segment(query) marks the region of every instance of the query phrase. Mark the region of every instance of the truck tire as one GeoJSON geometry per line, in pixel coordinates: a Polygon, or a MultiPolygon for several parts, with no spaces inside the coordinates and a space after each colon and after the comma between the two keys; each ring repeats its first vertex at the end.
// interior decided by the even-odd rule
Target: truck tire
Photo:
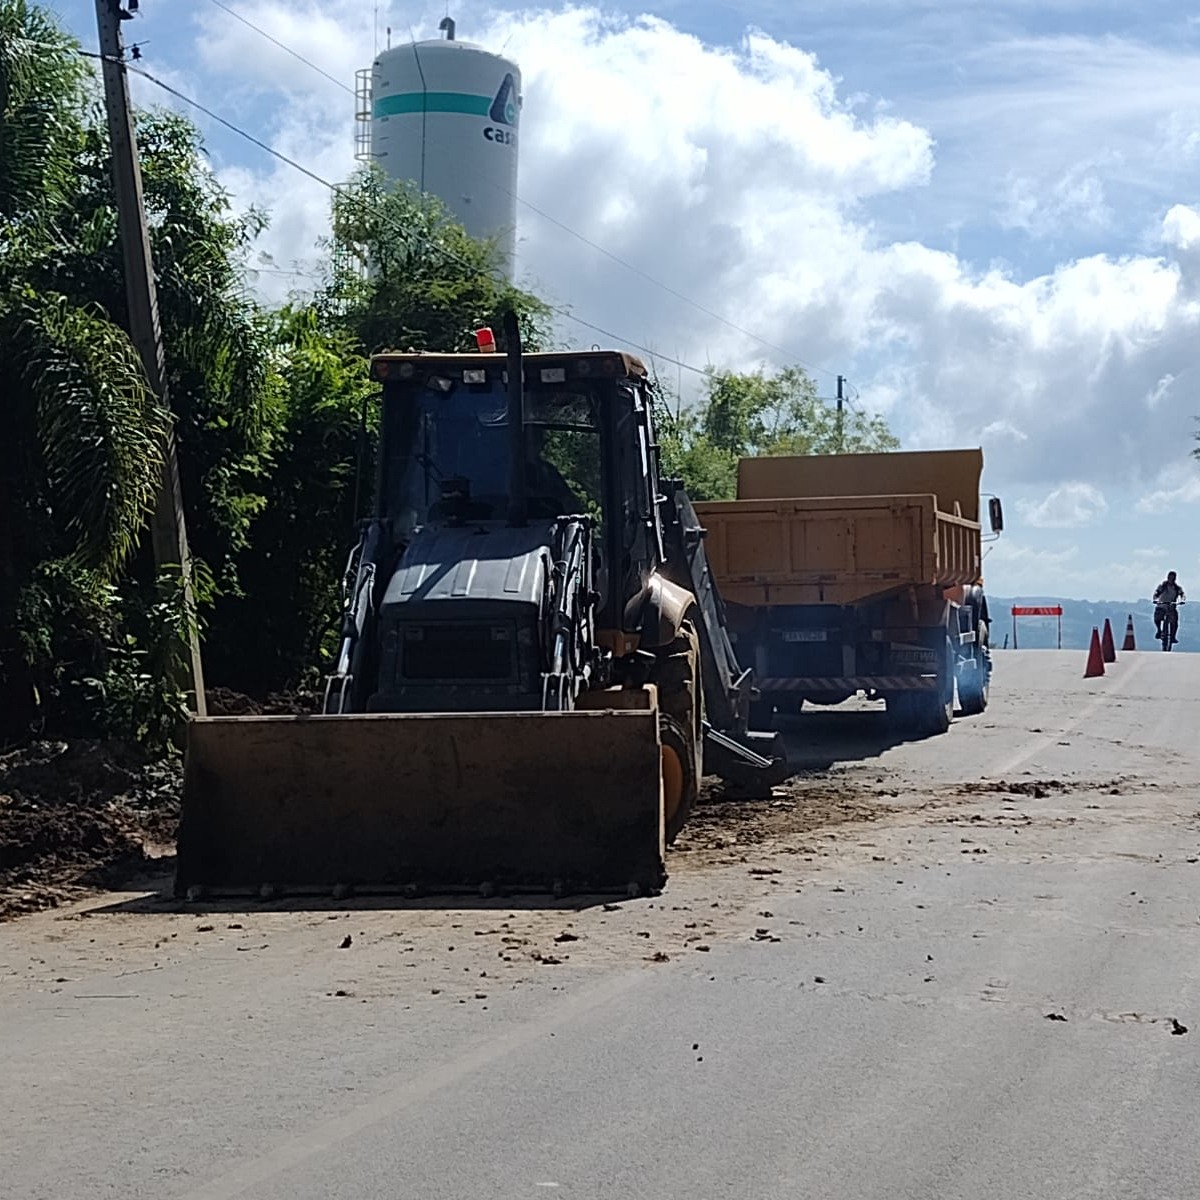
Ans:
{"type": "Polygon", "coordinates": [[[652,678],[658,689],[662,752],[664,823],[667,843],[673,842],[686,822],[698,798],[703,759],[703,696],[700,675],[700,648],[698,635],[692,622],[687,620],[681,628],[679,636],[659,654],[652,678]]]}
{"type": "Polygon", "coordinates": [[[935,690],[894,693],[887,698],[887,713],[898,729],[920,737],[933,736],[944,733],[949,729],[953,717],[955,685],[955,654],[948,639],[943,664],[939,676],[940,687],[935,690]]]}
{"type": "Polygon", "coordinates": [[[990,685],[988,666],[984,650],[978,647],[973,654],[975,666],[971,671],[965,673],[959,678],[958,685],[961,712],[966,716],[983,714],[988,705],[990,685]]]}
{"type": "Polygon", "coordinates": [[[887,719],[889,723],[897,732],[907,733],[912,730],[914,723],[914,718],[911,701],[913,693],[907,692],[889,693],[885,698],[887,719]]]}
{"type": "Polygon", "coordinates": [[[958,690],[961,713],[965,716],[980,715],[986,710],[989,698],[990,678],[988,655],[989,629],[985,614],[986,604],[981,589],[974,588],[969,596],[973,613],[976,640],[971,652],[972,668],[962,673],[958,679],[958,690]]]}

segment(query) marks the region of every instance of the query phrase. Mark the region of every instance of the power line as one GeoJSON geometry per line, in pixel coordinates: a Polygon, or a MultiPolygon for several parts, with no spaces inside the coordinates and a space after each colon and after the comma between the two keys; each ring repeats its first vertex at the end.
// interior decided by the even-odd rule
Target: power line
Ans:
{"type": "MultiPolygon", "coordinates": [[[[796,358],[787,350],[733,323],[633,265],[513,193],[509,193],[517,201],[645,280],[738,332],[780,353],[808,369],[831,375],[835,373],[796,358]]],[[[342,189],[216,112],[140,67],[122,63],[126,70],[136,73],[224,127],[335,194],[342,189]]],[[[549,305],[552,313],[581,327],[648,355],[653,360],[658,360],[705,378],[709,370],[652,348],[580,317],[563,307],[549,305]]],[[[348,91],[352,90],[224,5],[220,0],[210,0],[215,4],[348,91]]],[[[417,240],[467,270],[480,275],[479,269],[430,239],[417,236],[417,240]]],[[[414,237],[410,230],[397,230],[406,240],[414,237]]],[[[81,51],[85,56],[103,60],[102,55],[81,51]]],[[[855,412],[860,411],[847,399],[846,404],[855,412]]]]}
{"type": "Polygon", "coordinates": [[[801,366],[810,371],[836,378],[836,372],[806,361],[787,349],[739,325],[626,260],[495,181],[487,180],[494,186],[528,209],[581,242],[645,281],[730,329],[780,354],[787,360],[801,366]]]}
{"type": "Polygon", "coordinates": [[[352,95],[355,91],[339,79],[275,37],[220,0],[210,0],[211,3],[302,63],[318,73],[328,80],[352,95]]]}
{"type": "MultiPolygon", "coordinates": [[[[807,362],[792,351],[769,340],[739,325],[626,260],[521,196],[493,180],[486,181],[532,212],[651,285],[737,333],[752,340],[810,371],[834,378],[837,373],[821,366],[807,362]]],[[[339,80],[232,9],[220,0],[209,1],[323,76],[353,95],[353,90],[339,80]]]]}
{"type": "MultiPolygon", "coordinates": [[[[329,181],[212,110],[144,69],[122,62],[125,69],[142,77],[277,159],[335,194],[343,191],[340,186],[329,181]]],[[[706,369],[654,350],[649,347],[586,320],[561,307],[549,306],[552,313],[605,337],[700,376],[709,374],[706,369]]],[[[486,273],[433,240],[396,227],[397,232],[406,240],[414,239],[470,272],[490,278],[486,273]]],[[[104,61],[104,56],[81,50],[80,55],[104,61]]]]}
{"type": "MultiPolygon", "coordinates": [[[[137,74],[207,116],[221,125],[315,181],[331,189],[336,190],[336,185],[331,184],[320,176],[187,95],[143,69],[122,61],[120,65],[126,70],[137,74]]],[[[105,56],[96,53],[80,50],[82,56],[105,61],[105,56]]]]}
{"type": "Polygon", "coordinates": [[[850,410],[858,415],[863,415],[862,410],[858,408],[855,402],[860,399],[860,393],[856,386],[848,380],[845,380],[846,385],[853,391],[853,397],[846,397],[846,403],[850,410]]]}

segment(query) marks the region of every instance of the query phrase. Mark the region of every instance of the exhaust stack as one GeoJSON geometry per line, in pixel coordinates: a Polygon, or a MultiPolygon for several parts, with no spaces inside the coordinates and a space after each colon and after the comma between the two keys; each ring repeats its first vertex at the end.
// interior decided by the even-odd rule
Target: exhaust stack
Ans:
{"type": "Polygon", "coordinates": [[[527,486],[525,466],[524,383],[521,335],[517,314],[510,310],[504,314],[503,323],[507,361],[507,418],[510,440],[509,496],[508,525],[516,527],[524,526],[527,522],[527,486]]]}

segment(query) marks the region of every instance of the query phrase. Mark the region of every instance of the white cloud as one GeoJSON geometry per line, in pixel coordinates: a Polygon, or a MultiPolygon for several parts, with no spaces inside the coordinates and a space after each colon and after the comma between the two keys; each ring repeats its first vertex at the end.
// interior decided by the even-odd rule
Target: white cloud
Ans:
{"type": "Polygon", "coordinates": [[[1142,496],[1136,503],[1136,511],[1145,514],[1158,514],[1171,511],[1181,505],[1192,504],[1200,501],[1200,472],[1196,468],[1196,464],[1186,464],[1183,468],[1166,472],[1160,486],[1142,496]]]}
{"type": "MultiPolygon", "coordinates": [[[[1146,485],[1187,454],[1200,342],[1200,212],[1183,204],[1163,205],[1155,255],[1126,244],[1027,275],[1000,264],[986,269],[918,237],[889,241],[872,216],[881,202],[921,209],[936,173],[934,137],[897,105],[843,99],[836,78],[804,50],[752,30],[735,46],[711,46],[657,18],[625,18],[591,7],[501,13],[476,6],[457,13],[460,36],[504,50],[522,64],[525,86],[519,192],[528,201],[684,295],[801,359],[853,376],[865,407],[884,411],[909,445],[985,444],[993,487],[1022,484],[1055,490],[1068,473],[1077,489],[1146,485]]],[[[1006,172],[1029,190],[1050,179],[1050,198],[1024,218],[1034,240],[1045,210],[1059,221],[1102,217],[1111,171],[1128,170],[1135,132],[1152,133],[1163,114],[1200,101],[1200,70],[1186,76],[1187,55],[1149,57],[1130,46],[1054,39],[981,51],[976,66],[989,70],[1025,52],[1031,71],[1018,92],[978,87],[951,106],[947,127],[954,137],[999,130],[991,155],[1011,153],[1006,172]],[[1051,110],[1079,153],[1022,152],[1051,110]],[[1119,150],[1096,158],[1102,124],[1111,117],[1120,128],[1119,150]],[[1139,75],[1141,87],[1116,87],[1139,75]]],[[[518,210],[521,277],[550,299],[629,340],[701,365],[708,359],[740,367],[783,356],[665,293],[523,207],[518,210]]],[[[203,22],[214,38],[201,51],[212,79],[256,100],[286,90],[274,109],[273,143],[330,179],[341,179],[352,167],[353,125],[351,99],[215,9],[203,22]]],[[[244,0],[238,10],[340,78],[370,61],[369,13],[329,15],[312,0],[244,0]]],[[[328,198],[321,188],[279,164],[221,171],[229,188],[272,209],[275,222],[261,244],[282,265],[305,259],[327,226],[328,198]]],[[[1059,497],[1069,512],[1096,511],[1082,491],[1059,497]]],[[[416,36],[429,36],[443,10],[427,10],[416,36]]],[[[981,214],[994,210],[994,198],[975,196],[981,214]]],[[[564,324],[564,338],[595,337],[564,324]]]]}
{"type": "Polygon", "coordinates": [[[1184,251],[1190,250],[1200,245],[1200,211],[1185,204],[1176,204],[1170,208],[1163,219],[1162,230],[1163,241],[1168,245],[1184,251]]]}
{"type": "Polygon", "coordinates": [[[1182,285],[1192,301],[1200,300],[1200,209],[1177,203],[1169,209],[1162,222],[1161,233],[1163,243],[1179,264],[1182,285]]]}
{"type": "Polygon", "coordinates": [[[238,80],[241,88],[248,93],[269,91],[286,94],[290,103],[300,102],[325,108],[342,107],[346,118],[353,117],[353,99],[344,89],[353,87],[356,70],[370,66],[372,13],[369,5],[332,6],[305,0],[252,0],[234,5],[236,17],[206,5],[198,7],[197,18],[204,34],[195,42],[200,63],[210,71],[238,80]],[[246,20],[259,28],[268,38],[248,27],[246,20]],[[301,59],[319,68],[316,72],[301,59]]]}
{"type": "Polygon", "coordinates": [[[1006,535],[992,547],[982,564],[986,590],[993,594],[1017,597],[1040,593],[1054,595],[1065,594],[1078,573],[1079,554],[1076,547],[1040,549],[1021,543],[1006,535]]]}
{"type": "Polygon", "coordinates": [[[1113,215],[1106,198],[1104,183],[1092,164],[1077,163],[1055,181],[1049,182],[1020,175],[1010,175],[1005,203],[998,214],[999,224],[1006,229],[1020,229],[1035,237],[1045,237],[1069,230],[1077,233],[1079,229],[1100,230],[1111,224],[1113,215]]]}
{"type": "Polygon", "coordinates": [[[1010,439],[1016,442],[1025,442],[1029,440],[1029,435],[1008,421],[1003,419],[993,421],[981,429],[981,439],[986,444],[993,441],[1003,439],[1010,439]]]}
{"type": "Polygon", "coordinates": [[[1089,524],[1108,510],[1107,499],[1098,488],[1090,484],[1081,482],[1070,482],[1057,487],[1038,503],[1023,502],[1017,506],[1024,521],[1031,526],[1044,529],[1073,528],[1089,524]]]}
{"type": "Polygon", "coordinates": [[[1193,108],[1176,110],[1168,114],[1160,124],[1159,133],[1163,154],[1169,155],[1176,161],[1188,162],[1200,156],[1200,109],[1193,108]]]}
{"type": "Polygon", "coordinates": [[[1147,555],[1115,558],[1110,554],[1084,553],[1076,546],[1037,547],[1006,537],[997,543],[984,562],[984,575],[988,591],[995,595],[1018,597],[1046,595],[1104,600],[1130,600],[1148,595],[1162,575],[1167,555],[1164,550],[1156,560],[1147,555]]]}
{"type": "Polygon", "coordinates": [[[1160,378],[1146,394],[1143,401],[1146,408],[1153,411],[1159,408],[1169,397],[1176,379],[1174,375],[1168,373],[1160,378]]]}

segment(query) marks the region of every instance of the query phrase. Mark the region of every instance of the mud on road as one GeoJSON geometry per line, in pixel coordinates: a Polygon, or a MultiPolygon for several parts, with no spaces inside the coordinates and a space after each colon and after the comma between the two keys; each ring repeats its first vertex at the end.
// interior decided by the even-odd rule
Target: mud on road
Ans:
{"type": "MultiPolygon", "coordinates": [[[[148,764],[132,749],[114,743],[42,741],[0,757],[0,919],[56,905],[142,877],[164,875],[176,838],[182,770],[177,759],[148,764]]],[[[771,846],[797,853],[805,847],[799,836],[833,825],[873,820],[886,810],[879,790],[848,781],[813,776],[794,779],[763,800],[748,800],[729,795],[718,781],[708,780],[687,828],[669,854],[670,872],[736,864],[771,846]]]]}
{"type": "MultiPolygon", "coordinates": [[[[111,743],[42,741],[0,757],[0,920],[135,882],[143,888],[167,887],[178,821],[181,768],[177,759],[148,764],[132,749],[111,743]]],[[[1038,801],[1070,791],[1120,792],[1133,782],[1127,777],[1089,781],[1052,778],[978,779],[946,786],[861,765],[799,774],[763,799],[742,799],[715,779],[706,780],[698,804],[666,860],[674,884],[704,872],[737,867],[768,870],[776,855],[811,861],[845,827],[867,825],[894,816],[928,825],[954,823],[960,806],[1004,799],[1038,801]]],[[[237,709],[238,697],[220,698],[226,708],[237,709]]]]}
{"type": "MultiPolygon", "coordinates": [[[[134,747],[115,741],[79,740],[36,740],[0,755],[0,919],[56,905],[98,889],[118,886],[134,877],[163,871],[163,856],[173,853],[179,819],[182,764],[177,756],[151,762],[134,747]]],[[[207,692],[208,710],[214,716],[303,714],[314,711],[314,696],[284,691],[258,700],[223,687],[207,692]]]]}
{"type": "Polygon", "coordinates": [[[153,866],[156,856],[173,844],[178,821],[181,771],[177,761],[147,763],[135,750],[113,743],[39,741],[0,757],[0,919],[57,904],[92,890],[118,884],[121,880],[153,866]]]}
{"type": "Polygon", "coordinates": [[[706,780],[700,800],[667,857],[671,873],[713,865],[734,865],[768,849],[797,855],[809,848],[804,836],[839,825],[874,821],[891,810],[890,799],[894,793],[866,779],[815,773],[797,776],[772,791],[770,798],[747,800],[727,791],[718,780],[706,780]]]}

